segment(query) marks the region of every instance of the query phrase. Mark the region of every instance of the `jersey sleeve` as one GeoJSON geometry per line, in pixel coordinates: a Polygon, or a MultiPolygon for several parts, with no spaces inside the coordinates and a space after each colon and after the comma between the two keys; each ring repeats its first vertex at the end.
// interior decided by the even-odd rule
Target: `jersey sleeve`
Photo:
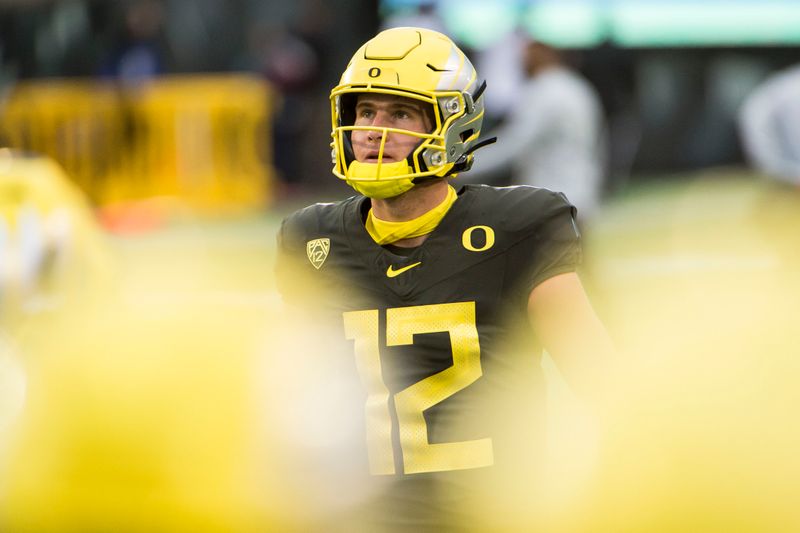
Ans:
{"type": "Polygon", "coordinates": [[[525,296],[538,285],[544,281],[559,274],[575,271],[581,262],[582,254],[580,234],[575,221],[576,210],[562,193],[557,193],[544,189],[539,189],[534,197],[529,200],[526,211],[536,214],[529,217],[530,223],[524,230],[525,237],[520,241],[515,254],[524,266],[522,280],[525,296]]]}
{"type": "Polygon", "coordinates": [[[556,275],[576,270],[582,259],[580,236],[575,220],[576,209],[567,203],[565,198],[561,195],[564,203],[542,222],[537,233],[537,255],[536,267],[531,273],[529,286],[531,290],[541,282],[556,275]]]}
{"type": "Polygon", "coordinates": [[[276,286],[284,301],[288,304],[298,304],[302,302],[304,296],[303,285],[303,279],[308,277],[306,273],[307,268],[303,263],[306,232],[304,228],[307,224],[307,217],[303,211],[294,213],[283,220],[280,228],[276,237],[277,243],[277,253],[275,265],[275,272],[276,286]]]}

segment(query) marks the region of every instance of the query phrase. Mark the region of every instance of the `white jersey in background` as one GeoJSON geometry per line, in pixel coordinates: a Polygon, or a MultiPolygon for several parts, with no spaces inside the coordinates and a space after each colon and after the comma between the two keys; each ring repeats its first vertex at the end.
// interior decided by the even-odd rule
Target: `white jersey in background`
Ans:
{"type": "Polygon", "coordinates": [[[746,99],[739,113],[739,124],[743,148],[752,165],[759,170],[785,182],[800,185],[800,64],[773,75],[755,89],[746,99]]]}
{"type": "Polygon", "coordinates": [[[497,135],[498,142],[482,149],[472,168],[460,181],[473,183],[490,181],[502,170],[511,170],[513,183],[537,186],[564,193],[573,205],[578,208],[578,217],[585,220],[590,217],[600,202],[606,166],[606,136],[604,115],[599,98],[594,88],[579,75],[563,67],[551,67],[527,80],[522,86],[517,99],[501,127],[485,136],[497,135]]]}

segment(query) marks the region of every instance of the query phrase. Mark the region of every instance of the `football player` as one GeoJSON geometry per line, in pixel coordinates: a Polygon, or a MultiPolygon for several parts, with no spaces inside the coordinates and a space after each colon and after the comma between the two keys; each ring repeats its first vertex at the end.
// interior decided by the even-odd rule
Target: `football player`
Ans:
{"type": "MultiPolygon", "coordinates": [[[[573,206],[558,192],[527,186],[497,188],[478,184],[454,188],[449,180],[470,168],[477,149],[489,142],[480,140],[485,85],[464,53],[446,35],[420,28],[394,28],[381,32],[358,49],[331,94],[333,173],[359,193],[343,201],[309,206],[287,217],[279,233],[278,282],[286,302],[306,307],[327,318],[347,348],[335,356],[345,358],[363,387],[363,469],[384,482],[377,514],[389,530],[401,525],[417,529],[459,525],[490,529],[512,525],[503,504],[474,508],[465,487],[494,487],[485,480],[501,481],[503,497],[516,502],[535,498],[525,485],[535,476],[537,458],[541,456],[541,393],[539,357],[547,349],[577,391],[594,394],[613,351],[607,334],[592,308],[576,271],[582,256],[573,206]],[[504,490],[516,482],[516,497],[504,490]]],[[[332,357],[330,352],[306,357],[332,357]]]]}

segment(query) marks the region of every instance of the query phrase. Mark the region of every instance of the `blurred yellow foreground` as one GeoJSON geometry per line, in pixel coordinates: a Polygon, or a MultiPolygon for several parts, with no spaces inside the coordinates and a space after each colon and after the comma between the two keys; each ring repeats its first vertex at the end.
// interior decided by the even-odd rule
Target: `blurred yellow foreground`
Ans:
{"type": "MultiPolygon", "coordinates": [[[[365,496],[345,483],[335,492],[338,468],[351,459],[345,452],[351,427],[335,416],[350,400],[327,366],[316,359],[325,346],[307,347],[319,326],[283,321],[273,286],[271,266],[277,217],[173,228],[146,236],[117,238],[111,246],[121,265],[119,290],[28,324],[27,334],[4,340],[0,357],[0,531],[241,531],[334,530],[336,511],[365,496]],[[314,488],[307,480],[327,477],[328,485],[314,488]]],[[[583,532],[666,531],[800,531],[800,476],[798,415],[800,371],[795,322],[800,318],[797,231],[800,226],[800,192],[776,189],[749,176],[707,175],[670,184],[645,186],[614,202],[587,234],[586,283],[620,350],[604,405],[583,405],[548,363],[550,428],[547,469],[532,502],[519,502],[508,518],[508,529],[583,532]]],[[[503,495],[504,487],[486,487],[487,494],[503,495]]]]}

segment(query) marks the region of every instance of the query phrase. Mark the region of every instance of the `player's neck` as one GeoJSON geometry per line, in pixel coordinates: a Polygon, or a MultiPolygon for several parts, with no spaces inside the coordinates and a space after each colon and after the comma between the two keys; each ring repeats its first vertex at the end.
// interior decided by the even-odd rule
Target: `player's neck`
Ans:
{"type": "Polygon", "coordinates": [[[442,203],[447,195],[448,183],[444,180],[421,184],[398,196],[392,198],[371,200],[373,215],[381,220],[395,222],[402,222],[412,220],[421,216],[442,203]]]}
{"type": "MultiPolygon", "coordinates": [[[[448,193],[448,184],[446,180],[437,181],[421,184],[398,196],[386,199],[371,199],[373,215],[382,220],[396,222],[408,221],[419,217],[441,204],[445,199],[448,193]]],[[[420,246],[427,238],[428,234],[392,242],[394,246],[408,248],[420,246]]]]}

